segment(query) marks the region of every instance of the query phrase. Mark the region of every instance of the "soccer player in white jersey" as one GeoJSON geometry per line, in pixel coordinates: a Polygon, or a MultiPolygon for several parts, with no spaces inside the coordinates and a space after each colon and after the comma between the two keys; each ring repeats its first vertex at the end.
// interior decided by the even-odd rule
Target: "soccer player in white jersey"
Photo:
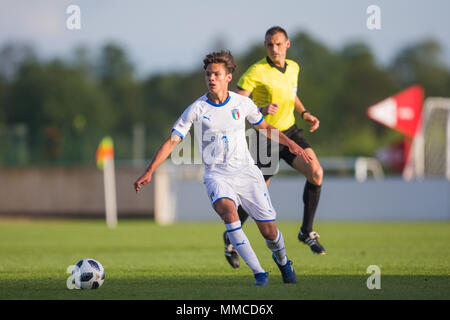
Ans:
{"type": "Polygon", "coordinates": [[[237,211],[239,205],[243,206],[255,221],[269,249],[273,252],[272,257],[280,270],[284,283],[296,283],[296,275],[291,262],[287,257],[282,234],[275,225],[276,212],[271,203],[268,190],[261,172],[256,165],[248,149],[245,133],[245,119],[259,130],[265,129],[267,137],[287,146],[292,153],[301,157],[308,163],[312,160],[303,149],[275,128],[266,123],[258,108],[251,99],[228,91],[228,85],[231,80],[235,65],[231,53],[227,51],[209,53],[204,59],[205,79],[209,91],[189,106],[174,124],[171,135],[161,146],[143,175],[134,182],[136,192],[151,181],[153,173],[168,157],[174,148],[189,131],[194,122],[201,122],[202,134],[196,137],[201,148],[203,161],[205,165],[204,183],[213,208],[224,222],[231,243],[254,273],[256,286],[268,285],[268,273],[263,269],[242,228],[237,211]]]}

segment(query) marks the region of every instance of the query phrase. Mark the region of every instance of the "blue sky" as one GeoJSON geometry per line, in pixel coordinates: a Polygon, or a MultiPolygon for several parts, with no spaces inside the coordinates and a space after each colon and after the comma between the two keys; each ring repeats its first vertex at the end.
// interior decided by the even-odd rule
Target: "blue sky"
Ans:
{"type": "Polygon", "coordinates": [[[274,25],[282,25],[291,35],[302,30],[309,32],[316,39],[335,49],[339,49],[351,41],[363,41],[369,45],[381,63],[386,63],[403,47],[430,36],[435,38],[443,45],[445,62],[450,66],[450,20],[448,16],[450,9],[450,0],[421,1],[413,0],[346,0],[338,1],[330,0],[306,1],[300,0],[260,1],[230,0],[226,2],[198,0],[183,1],[179,0],[156,1],[150,0],[41,0],[37,1],[19,0],[2,0],[0,4],[0,47],[7,41],[30,41],[43,57],[66,56],[78,45],[83,44],[96,51],[107,41],[115,41],[126,48],[140,75],[158,72],[191,70],[200,67],[203,56],[213,48],[218,39],[222,40],[235,55],[243,54],[250,46],[262,41],[265,30],[274,25]],[[66,29],[67,7],[73,3],[81,8],[81,30],[70,30],[66,29]],[[367,7],[374,4],[381,8],[381,30],[367,30],[367,7]]]}

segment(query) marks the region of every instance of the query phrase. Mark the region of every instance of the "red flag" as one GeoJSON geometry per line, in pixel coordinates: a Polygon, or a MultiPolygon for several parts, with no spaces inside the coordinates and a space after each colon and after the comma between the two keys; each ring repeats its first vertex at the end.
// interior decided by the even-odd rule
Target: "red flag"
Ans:
{"type": "Polygon", "coordinates": [[[420,86],[416,85],[408,88],[401,92],[378,103],[372,106],[367,109],[367,114],[370,118],[402,133],[409,137],[414,137],[419,127],[421,117],[424,95],[424,89],[420,86]]]}

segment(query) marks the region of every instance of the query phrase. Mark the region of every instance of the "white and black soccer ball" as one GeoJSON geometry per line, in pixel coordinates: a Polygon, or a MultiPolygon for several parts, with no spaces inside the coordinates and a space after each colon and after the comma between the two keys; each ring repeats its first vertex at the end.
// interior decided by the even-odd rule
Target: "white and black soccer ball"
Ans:
{"type": "Polygon", "coordinates": [[[77,288],[84,289],[96,289],[100,287],[103,283],[105,278],[105,272],[103,267],[100,262],[90,258],[79,260],[72,270],[72,282],[77,288]]]}

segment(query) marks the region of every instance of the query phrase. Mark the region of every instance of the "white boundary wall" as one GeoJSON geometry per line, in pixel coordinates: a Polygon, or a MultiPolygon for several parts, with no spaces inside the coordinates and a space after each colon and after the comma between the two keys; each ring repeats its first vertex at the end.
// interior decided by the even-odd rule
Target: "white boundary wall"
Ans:
{"type": "MultiPolygon", "coordinates": [[[[321,198],[316,216],[316,220],[450,220],[450,182],[444,179],[405,182],[402,178],[389,178],[381,180],[370,179],[364,182],[359,182],[353,178],[331,178],[325,177],[322,192],[321,198]]],[[[191,220],[220,220],[211,206],[202,181],[184,180],[174,184],[172,189],[176,197],[176,219],[180,221],[191,220]]],[[[272,202],[277,212],[277,220],[301,220],[303,213],[302,197],[305,179],[299,174],[298,177],[285,177],[277,176],[272,179],[269,189],[272,202]]]]}

